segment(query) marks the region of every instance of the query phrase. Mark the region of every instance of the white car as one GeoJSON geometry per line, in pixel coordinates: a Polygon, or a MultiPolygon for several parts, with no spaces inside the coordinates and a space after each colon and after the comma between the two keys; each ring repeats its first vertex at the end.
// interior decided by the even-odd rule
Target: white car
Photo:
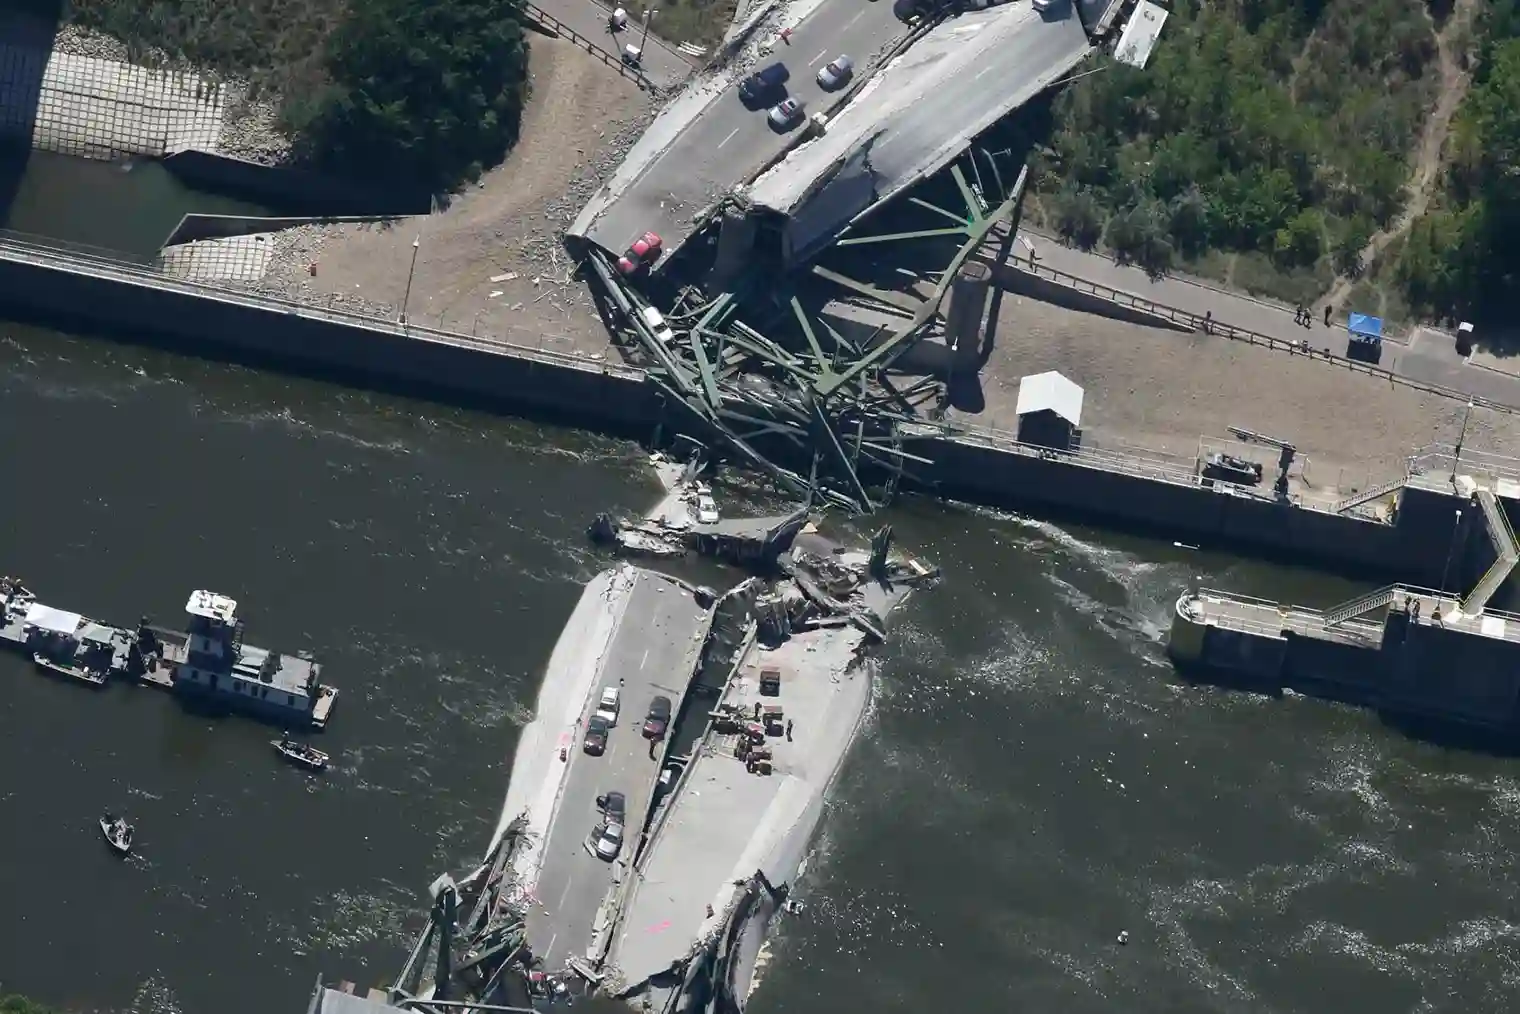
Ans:
{"type": "Polygon", "coordinates": [[[608,687],[603,689],[594,717],[602,718],[610,726],[615,726],[620,708],[620,690],[616,687],[608,687]]]}
{"type": "Polygon", "coordinates": [[[1044,12],[1050,10],[1055,4],[1055,0],[1032,0],[1032,7],[1038,12],[1044,12]]]}
{"type": "Polygon", "coordinates": [[[601,826],[596,833],[595,852],[600,858],[610,861],[617,857],[621,849],[624,833],[624,826],[620,823],[609,821],[601,826]]]}
{"type": "Polygon", "coordinates": [[[712,496],[705,494],[698,495],[696,508],[697,518],[700,524],[716,524],[720,519],[720,515],[712,496]]]}
{"type": "Polygon", "coordinates": [[[833,91],[843,86],[853,76],[853,63],[849,55],[840,55],[820,69],[817,75],[817,84],[825,91],[833,91]]]}

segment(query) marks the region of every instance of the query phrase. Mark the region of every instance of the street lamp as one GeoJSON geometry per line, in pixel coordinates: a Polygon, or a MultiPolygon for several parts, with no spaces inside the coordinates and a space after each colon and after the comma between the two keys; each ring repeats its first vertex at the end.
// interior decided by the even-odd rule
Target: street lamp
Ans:
{"type": "Polygon", "coordinates": [[[407,323],[407,313],[418,253],[420,246],[420,233],[412,244],[412,252],[410,266],[403,301],[403,306],[399,322],[404,325],[407,323]]]}
{"type": "Polygon", "coordinates": [[[656,13],[653,7],[644,9],[643,30],[640,45],[640,54],[646,45],[652,19],[656,13]]]}

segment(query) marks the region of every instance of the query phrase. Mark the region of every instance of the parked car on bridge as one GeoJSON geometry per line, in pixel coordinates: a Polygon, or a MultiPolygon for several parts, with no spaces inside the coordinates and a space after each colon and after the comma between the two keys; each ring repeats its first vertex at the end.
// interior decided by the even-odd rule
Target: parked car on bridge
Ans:
{"type": "Polygon", "coordinates": [[[595,851],[600,858],[610,861],[616,858],[620,851],[623,842],[624,832],[624,824],[609,820],[595,830],[595,851]]]}
{"type": "Polygon", "coordinates": [[[643,728],[643,735],[652,740],[662,740],[666,734],[672,711],[672,701],[668,696],[660,695],[652,699],[643,728]]]}
{"type": "Polygon", "coordinates": [[[817,83],[824,91],[833,91],[845,85],[853,75],[853,63],[849,55],[840,55],[820,69],[817,75],[817,83]]]}
{"type": "Polygon", "coordinates": [[[777,62],[763,68],[743,80],[739,86],[738,92],[741,100],[748,108],[755,109],[780,100],[785,94],[785,86],[789,80],[790,74],[784,63],[777,62]]]}
{"type": "Polygon", "coordinates": [[[771,125],[780,132],[788,132],[805,119],[805,104],[797,98],[787,98],[772,108],[768,114],[768,119],[771,125]]]}
{"type": "Polygon", "coordinates": [[[583,743],[583,749],[586,754],[594,756],[599,756],[605,753],[611,725],[599,715],[593,715],[589,721],[583,743]]]}
{"type": "Polygon", "coordinates": [[[620,273],[626,276],[632,275],[653,265],[661,255],[663,248],[662,238],[654,231],[647,231],[634,241],[626,252],[617,260],[617,266],[620,273]]]}

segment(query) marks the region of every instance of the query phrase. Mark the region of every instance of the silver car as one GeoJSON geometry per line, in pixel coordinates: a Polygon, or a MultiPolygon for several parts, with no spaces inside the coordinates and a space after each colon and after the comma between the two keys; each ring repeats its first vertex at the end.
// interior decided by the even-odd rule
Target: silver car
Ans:
{"type": "Polygon", "coordinates": [[[833,91],[845,85],[853,75],[853,64],[851,58],[847,55],[840,55],[820,69],[817,75],[817,83],[824,91],[833,91]]]}
{"type": "Polygon", "coordinates": [[[598,829],[595,844],[595,851],[600,858],[610,861],[618,856],[623,842],[624,828],[622,823],[609,820],[598,829]]]}
{"type": "Polygon", "coordinates": [[[769,111],[768,120],[773,127],[780,131],[788,131],[801,122],[805,114],[805,107],[803,102],[795,98],[787,98],[769,111]]]}

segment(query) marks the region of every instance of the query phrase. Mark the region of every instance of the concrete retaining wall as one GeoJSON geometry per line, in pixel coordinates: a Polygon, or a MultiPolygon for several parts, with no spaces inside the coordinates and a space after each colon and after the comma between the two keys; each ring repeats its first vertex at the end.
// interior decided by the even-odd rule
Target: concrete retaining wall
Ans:
{"type": "Polygon", "coordinates": [[[1163,315],[1149,312],[1138,307],[1125,305],[1091,292],[1087,292],[1020,269],[1012,265],[992,265],[994,282],[1005,290],[1030,297],[1047,303],[1126,322],[1192,333],[1191,328],[1163,315]]]}
{"type": "Polygon", "coordinates": [[[425,188],[383,188],[289,167],[273,167],[197,149],[175,152],[164,159],[163,165],[187,185],[241,197],[286,212],[328,215],[403,216],[428,214],[431,208],[431,197],[425,188]]]}
{"type": "Polygon", "coordinates": [[[304,308],[141,277],[87,263],[68,266],[57,254],[26,256],[0,247],[0,302],[52,321],[77,321],[89,327],[107,326],[157,344],[204,355],[209,353],[242,360],[291,364],[322,375],[334,375],[409,393],[434,394],[482,405],[572,420],[579,424],[624,433],[646,434],[659,416],[657,395],[639,372],[509,345],[304,308]]]}
{"type": "MultiPolygon", "coordinates": [[[[567,421],[575,425],[642,437],[667,418],[663,398],[641,371],[543,351],[214,289],[0,239],[0,302],[51,323],[66,320],[190,352],[285,366],[395,390],[567,421]]],[[[1027,507],[1087,517],[1280,559],[1291,558],[1428,586],[1470,587],[1493,557],[1475,507],[1454,493],[1406,487],[1394,525],[1298,508],[1213,489],[1077,465],[1059,456],[1040,457],[974,436],[931,435],[904,440],[904,449],[933,462],[919,468],[920,492],[994,506],[1027,507]],[[1455,508],[1465,509],[1463,527],[1454,533],[1455,508]]],[[[1512,516],[1520,515],[1516,504],[1505,503],[1512,516]]]]}

